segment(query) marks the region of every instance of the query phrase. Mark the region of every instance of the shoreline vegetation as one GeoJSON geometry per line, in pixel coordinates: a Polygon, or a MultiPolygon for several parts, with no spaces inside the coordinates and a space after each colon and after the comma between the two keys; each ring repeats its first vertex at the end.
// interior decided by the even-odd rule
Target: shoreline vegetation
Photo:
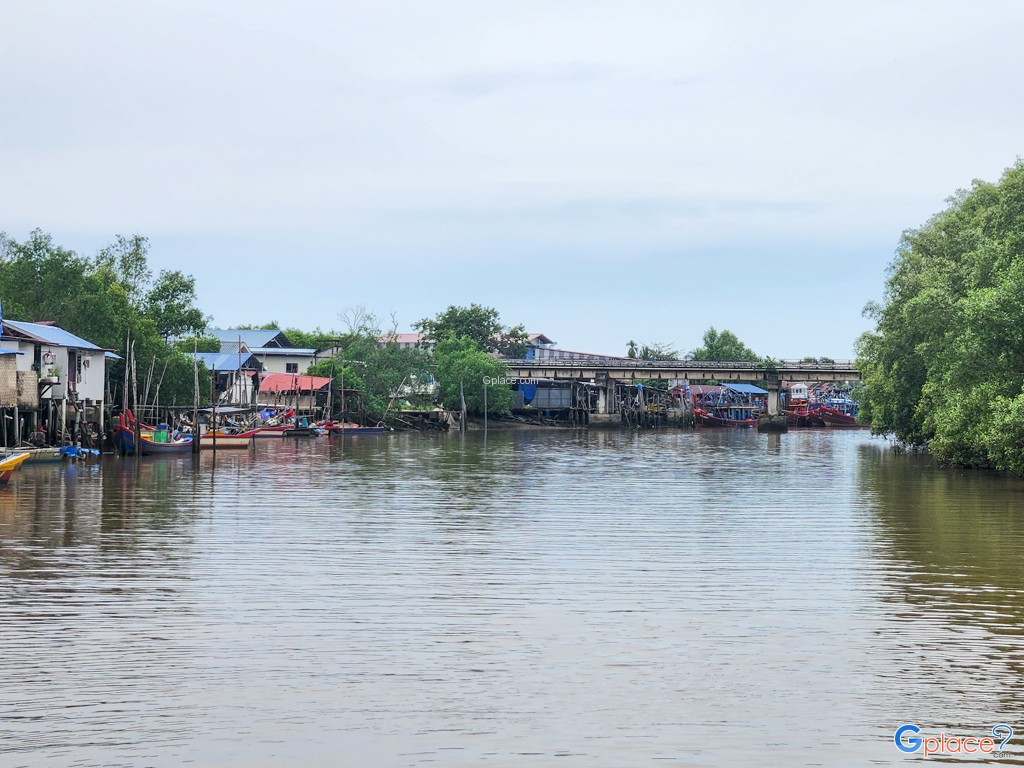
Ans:
{"type": "Polygon", "coordinates": [[[959,191],[948,200],[948,207],[917,229],[904,232],[889,270],[883,302],[867,304],[864,314],[876,321],[876,328],[857,341],[858,364],[863,376],[860,398],[861,418],[875,433],[891,436],[908,448],[925,448],[939,461],[968,467],[997,469],[1024,475],[1024,161],[1018,159],[996,183],[975,180],[970,189],[959,191]]]}
{"type": "MultiPolygon", "coordinates": [[[[883,301],[869,303],[863,311],[876,325],[856,341],[857,365],[864,379],[852,392],[860,404],[859,421],[908,450],[924,450],[944,463],[1024,474],[1024,161],[1019,158],[995,183],[977,180],[948,199],[948,206],[921,226],[904,232],[888,270],[883,301]]],[[[201,362],[198,375],[192,353],[220,351],[218,339],[203,335],[211,320],[197,305],[195,278],[175,270],[152,273],[147,238],[122,236],[90,258],[56,244],[50,235],[35,229],[23,243],[0,234],[0,305],[6,318],[53,323],[121,356],[108,361],[108,404],[127,403],[125,366],[129,353],[143,365],[160,372],[159,405],[175,407],[211,402],[211,379],[201,362]]],[[[485,407],[493,429],[549,427],[544,419],[518,419],[513,413],[513,392],[498,385],[485,392],[483,381],[504,381],[509,371],[500,356],[521,357],[531,344],[525,325],[505,326],[496,309],[473,304],[448,309],[412,324],[422,340],[417,344],[399,343],[394,318],[389,329],[363,307],[348,308],[337,315],[345,330],[281,328],[276,322],[235,327],[239,330],[280,329],[296,347],[330,349],[332,354],[303,372],[333,380],[331,410],[342,414],[359,413],[371,421],[437,407],[468,414],[471,429],[482,428],[485,407]]],[[[638,359],[763,360],[729,331],[711,328],[703,336],[702,345],[683,355],[670,345],[629,342],[624,356],[638,359]]]]}

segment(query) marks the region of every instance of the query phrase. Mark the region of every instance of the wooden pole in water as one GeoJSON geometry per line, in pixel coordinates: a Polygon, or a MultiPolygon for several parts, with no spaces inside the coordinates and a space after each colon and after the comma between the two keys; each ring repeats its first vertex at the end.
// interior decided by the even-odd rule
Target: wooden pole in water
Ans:
{"type": "Polygon", "coordinates": [[[216,380],[216,370],[215,365],[211,370],[211,390],[212,408],[211,412],[212,448],[215,454],[217,443],[216,445],[217,436],[217,428],[216,407],[217,401],[216,380]]]}
{"type": "Polygon", "coordinates": [[[194,393],[193,404],[192,427],[192,435],[193,439],[192,446],[192,454],[198,454],[200,450],[200,437],[198,419],[199,389],[199,379],[197,349],[197,338],[194,338],[194,393]]]}
{"type": "Polygon", "coordinates": [[[484,430],[486,435],[488,424],[488,409],[487,386],[487,379],[488,378],[484,377],[483,384],[483,397],[484,419],[484,430]]]}
{"type": "Polygon", "coordinates": [[[135,342],[132,342],[131,348],[129,356],[132,375],[132,391],[135,410],[134,427],[134,450],[137,463],[141,455],[141,424],[140,417],[138,413],[138,386],[136,360],[134,353],[135,342]]]}
{"type": "Polygon", "coordinates": [[[467,410],[464,392],[464,380],[460,379],[460,399],[461,403],[460,420],[460,432],[466,432],[467,428],[467,410]]]}

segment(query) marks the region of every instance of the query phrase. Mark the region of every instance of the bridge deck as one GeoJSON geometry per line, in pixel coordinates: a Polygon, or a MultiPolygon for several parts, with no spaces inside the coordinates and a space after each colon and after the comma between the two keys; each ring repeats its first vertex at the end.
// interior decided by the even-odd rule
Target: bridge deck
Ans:
{"type": "Polygon", "coordinates": [[[772,372],[761,363],[718,361],[652,361],[638,360],[604,361],[542,359],[538,360],[506,360],[510,376],[521,378],[554,379],[630,380],[645,379],[714,379],[722,381],[761,380],[774,373],[780,381],[837,381],[860,380],[861,376],[852,361],[839,361],[832,363],[805,363],[793,361],[780,361],[772,372]]]}

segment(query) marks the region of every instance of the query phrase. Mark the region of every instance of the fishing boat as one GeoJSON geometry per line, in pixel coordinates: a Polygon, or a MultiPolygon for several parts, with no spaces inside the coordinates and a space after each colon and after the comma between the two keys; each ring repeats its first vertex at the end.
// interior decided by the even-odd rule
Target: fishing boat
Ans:
{"type": "Polygon", "coordinates": [[[245,449],[252,445],[254,438],[258,436],[260,429],[252,429],[243,432],[233,433],[221,430],[205,432],[200,438],[200,448],[204,450],[209,449],[234,449],[238,448],[245,449]]]}
{"type": "Polygon", "coordinates": [[[382,434],[392,430],[381,423],[376,426],[366,426],[350,422],[326,421],[321,422],[317,422],[317,426],[326,433],[328,437],[340,435],[357,435],[382,434]]]}
{"type": "Polygon", "coordinates": [[[786,394],[786,407],[782,410],[787,419],[788,426],[795,427],[820,427],[824,425],[817,413],[818,403],[811,400],[807,383],[793,383],[786,394]]]}
{"type": "Polygon", "coordinates": [[[14,471],[29,458],[29,452],[22,452],[0,459],[0,485],[6,484],[10,479],[14,471]]]}
{"type": "Polygon", "coordinates": [[[732,427],[745,428],[756,426],[760,406],[754,401],[752,395],[767,392],[750,385],[732,385],[722,386],[697,385],[690,387],[694,410],[695,425],[707,427],[732,427]]]}
{"type": "Polygon", "coordinates": [[[819,416],[826,426],[833,427],[863,427],[868,426],[859,423],[856,418],[856,406],[854,406],[852,413],[843,411],[843,409],[825,405],[820,405],[817,411],[819,416]]]}
{"type": "MultiPolygon", "coordinates": [[[[170,436],[166,425],[157,425],[156,429],[140,425],[139,439],[140,443],[138,451],[142,456],[191,453],[193,438],[190,434],[174,438],[170,436]]],[[[136,454],[135,421],[132,411],[120,414],[114,425],[113,436],[114,444],[122,455],[136,454]]]]}

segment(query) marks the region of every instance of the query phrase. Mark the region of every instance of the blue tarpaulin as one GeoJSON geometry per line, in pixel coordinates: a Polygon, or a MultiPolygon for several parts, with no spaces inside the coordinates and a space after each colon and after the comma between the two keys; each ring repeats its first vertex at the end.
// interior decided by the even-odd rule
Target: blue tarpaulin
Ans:
{"type": "Polygon", "coordinates": [[[519,391],[523,393],[524,403],[531,403],[535,396],[537,389],[537,384],[530,384],[520,383],[518,386],[519,391]]]}

